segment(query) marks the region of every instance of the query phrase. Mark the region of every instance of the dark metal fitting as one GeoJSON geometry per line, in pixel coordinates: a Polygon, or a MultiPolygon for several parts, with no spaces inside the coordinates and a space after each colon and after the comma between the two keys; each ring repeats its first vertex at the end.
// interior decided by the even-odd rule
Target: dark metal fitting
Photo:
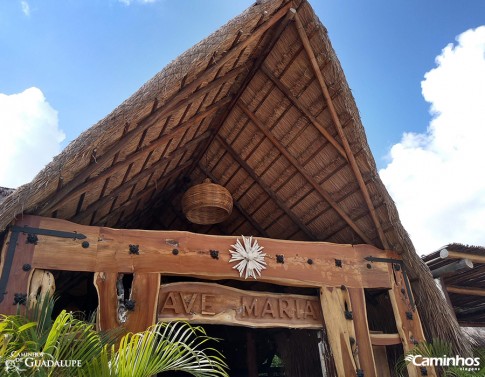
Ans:
{"type": "Polygon", "coordinates": [[[409,320],[413,320],[413,316],[412,312],[408,311],[406,311],[406,318],[409,320]]]}
{"type": "Polygon", "coordinates": [[[393,265],[395,270],[398,271],[402,270],[401,269],[401,265],[397,263],[396,263],[393,265]]]}
{"type": "Polygon", "coordinates": [[[338,259],[335,259],[335,266],[341,268],[342,268],[342,260],[338,259]]]}
{"type": "Polygon", "coordinates": [[[28,244],[32,244],[37,245],[38,240],[38,236],[35,234],[28,234],[27,237],[26,243],[28,244]]]}
{"type": "Polygon", "coordinates": [[[130,244],[129,247],[129,252],[130,254],[134,254],[139,255],[139,245],[134,245],[130,244]]]}
{"type": "Polygon", "coordinates": [[[81,245],[83,249],[84,248],[89,248],[90,245],[88,241],[83,241],[81,245]]]}
{"type": "Polygon", "coordinates": [[[369,263],[367,263],[366,266],[369,270],[370,269],[372,268],[372,265],[369,263]]]}
{"type": "Polygon", "coordinates": [[[31,265],[27,263],[22,266],[22,270],[26,272],[30,271],[32,267],[31,266],[31,265]]]}
{"type": "Polygon", "coordinates": [[[356,374],[357,377],[364,377],[364,371],[361,369],[357,369],[356,374]]]}
{"type": "Polygon", "coordinates": [[[346,310],[344,313],[346,319],[349,320],[353,320],[353,312],[351,311],[346,310]]]}
{"type": "Polygon", "coordinates": [[[172,250],[172,254],[174,255],[178,255],[179,254],[179,250],[175,248],[175,249],[172,250]]]}
{"type": "Polygon", "coordinates": [[[25,305],[27,300],[27,294],[23,293],[15,293],[14,296],[14,300],[13,305],[25,305]]]}
{"type": "Polygon", "coordinates": [[[280,254],[277,254],[276,257],[276,262],[282,264],[284,264],[284,255],[280,254]]]}
{"type": "Polygon", "coordinates": [[[213,259],[217,259],[218,261],[219,257],[219,251],[215,250],[210,250],[210,255],[213,259]]]}
{"type": "Polygon", "coordinates": [[[309,258],[307,261],[308,264],[311,265],[314,263],[313,259],[309,258]]]}

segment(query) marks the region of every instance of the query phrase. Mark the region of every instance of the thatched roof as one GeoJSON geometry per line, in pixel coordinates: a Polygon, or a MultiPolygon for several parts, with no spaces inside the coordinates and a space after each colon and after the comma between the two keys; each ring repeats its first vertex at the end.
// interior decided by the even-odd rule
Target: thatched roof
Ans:
{"type": "Polygon", "coordinates": [[[61,218],[84,224],[117,227],[175,229],[217,234],[248,234],[282,239],[313,240],[355,244],[366,243],[402,253],[413,278],[419,280],[415,287],[428,333],[460,342],[459,329],[434,286],[429,271],[416,254],[409,238],[400,222],[396,208],[379,177],[354,100],[324,27],[306,1],[268,0],[258,2],[214,33],[178,57],[105,118],[83,133],[74,141],[28,184],[20,188],[7,198],[1,207],[0,228],[4,228],[14,219],[25,213],[61,218]],[[209,227],[190,225],[181,214],[180,203],[181,194],[189,185],[201,182],[207,176],[229,189],[235,201],[235,208],[230,218],[220,225],[209,227]]]}
{"type": "Polygon", "coordinates": [[[445,268],[451,266],[455,266],[463,259],[467,259],[472,262],[472,268],[467,264],[461,264],[469,267],[456,270],[454,269],[441,276],[443,288],[455,313],[458,322],[463,326],[474,326],[485,327],[485,247],[464,245],[458,243],[454,243],[446,246],[435,252],[422,258],[432,272],[447,270],[445,268]],[[442,249],[447,250],[448,257],[443,257],[442,249]]]}
{"type": "Polygon", "coordinates": [[[15,190],[15,189],[3,187],[0,187],[0,203],[2,203],[6,197],[13,193],[15,190]]]}

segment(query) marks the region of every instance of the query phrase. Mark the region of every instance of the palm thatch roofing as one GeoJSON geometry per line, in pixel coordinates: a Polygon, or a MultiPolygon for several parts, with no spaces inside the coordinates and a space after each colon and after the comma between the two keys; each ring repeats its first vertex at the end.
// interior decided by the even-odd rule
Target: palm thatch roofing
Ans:
{"type": "Polygon", "coordinates": [[[11,188],[1,187],[0,188],[0,203],[2,203],[4,199],[15,191],[15,190],[11,188]]]}
{"type": "Polygon", "coordinates": [[[1,206],[0,221],[1,230],[24,213],[67,219],[78,223],[123,228],[174,229],[213,234],[248,234],[273,238],[355,244],[366,243],[401,253],[415,282],[415,291],[428,335],[453,340],[458,350],[464,347],[459,327],[435,287],[429,271],[416,254],[410,239],[400,222],[396,208],[379,177],[353,97],[325,29],[306,0],[267,0],[258,2],[173,61],[106,117],[78,137],[27,185],[21,187],[8,197],[1,206]],[[181,212],[180,201],[183,191],[207,177],[226,187],[234,198],[235,208],[227,221],[214,226],[197,226],[187,222],[181,212]]]}
{"type": "Polygon", "coordinates": [[[485,327],[485,248],[478,246],[470,246],[457,243],[453,243],[448,245],[441,249],[424,257],[423,260],[432,272],[439,271],[443,271],[445,267],[456,265],[460,259],[467,259],[472,262],[472,268],[456,270],[452,270],[440,277],[442,284],[443,291],[455,313],[458,322],[463,326],[472,326],[485,327]],[[447,250],[447,254],[454,254],[453,258],[447,257],[443,258],[442,249],[447,250]]]}

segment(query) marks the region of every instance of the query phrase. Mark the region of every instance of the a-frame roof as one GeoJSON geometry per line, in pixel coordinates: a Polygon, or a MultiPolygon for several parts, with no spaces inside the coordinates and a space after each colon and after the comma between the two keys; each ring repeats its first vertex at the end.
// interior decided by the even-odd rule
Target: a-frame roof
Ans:
{"type": "Polygon", "coordinates": [[[23,205],[22,211],[67,219],[84,224],[129,227],[189,228],[195,231],[232,234],[252,234],[275,238],[373,244],[379,247],[403,250],[397,233],[403,233],[391,221],[390,211],[395,211],[391,201],[379,179],[352,96],[323,27],[306,2],[271,1],[254,6],[175,60],[108,116],[79,137],[38,176],[30,186],[31,196],[23,205]],[[209,229],[188,224],[180,214],[180,193],[189,185],[198,183],[206,176],[228,188],[233,195],[236,204],[232,217],[220,226],[209,229]]]}
{"type": "MultiPolygon", "coordinates": [[[[353,97],[324,28],[307,2],[300,0],[260,0],[233,20],[177,58],[104,119],[83,133],[28,184],[18,189],[3,201],[0,214],[0,229],[5,228],[14,218],[26,213],[67,219],[78,223],[123,228],[175,229],[217,234],[242,234],[284,239],[313,240],[352,244],[365,243],[402,253],[414,276],[424,276],[421,295],[438,306],[428,306],[430,315],[443,309],[428,271],[414,251],[411,241],[401,224],[394,204],[379,177],[353,97]],[[181,213],[180,201],[182,192],[189,186],[200,182],[207,177],[229,189],[235,201],[235,207],[229,219],[219,225],[206,227],[189,224],[181,213]]],[[[447,305],[441,319],[431,321],[431,332],[453,338],[456,332],[453,322],[445,326],[447,305]]]]}

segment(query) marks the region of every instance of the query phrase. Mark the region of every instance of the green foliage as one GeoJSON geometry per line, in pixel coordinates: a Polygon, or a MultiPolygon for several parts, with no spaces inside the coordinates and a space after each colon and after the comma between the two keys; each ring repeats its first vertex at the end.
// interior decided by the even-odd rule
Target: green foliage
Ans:
{"type": "Polygon", "coordinates": [[[75,318],[72,313],[62,311],[53,322],[51,319],[53,304],[52,298],[46,297],[41,303],[14,315],[0,315],[0,374],[5,376],[48,377],[52,376],[107,377],[149,377],[161,372],[172,371],[184,371],[196,377],[218,376],[227,377],[227,367],[221,354],[215,349],[207,347],[206,343],[215,339],[207,336],[202,327],[194,327],[186,323],[157,324],[143,332],[135,334],[126,334],[116,344],[111,334],[102,334],[96,331],[93,324],[75,318]],[[59,365],[59,361],[64,361],[64,365],[59,365]]]}

